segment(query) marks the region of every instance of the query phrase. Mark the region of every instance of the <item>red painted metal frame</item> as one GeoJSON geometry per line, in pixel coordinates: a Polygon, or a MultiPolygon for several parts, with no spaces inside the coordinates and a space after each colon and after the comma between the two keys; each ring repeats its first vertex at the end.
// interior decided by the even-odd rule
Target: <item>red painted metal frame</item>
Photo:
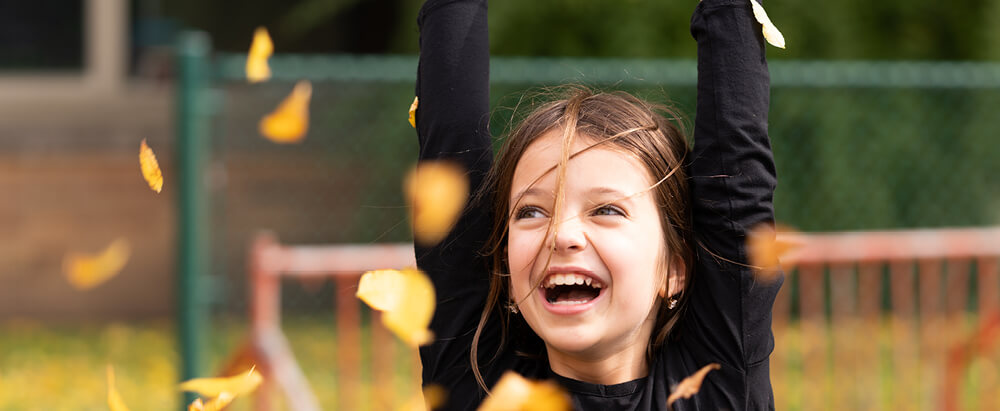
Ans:
{"type": "MultiPolygon", "coordinates": [[[[803,320],[821,321],[824,315],[823,274],[825,269],[835,278],[858,272],[857,296],[843,286],[849,281],[831,281],[832,314],[834,321],[845,316],[845,311],[855,311],[858,315],[871,317],[879,312],[882,265],[888,265],[893,319],[912,320],[918,309],[923,318],[938,315],[947,317],[965,311],[967,302],[969,263],[976,262],[979,330],[967,340],[950,347],[930,347],[932,352],[946,352],[941,400],[941,409],[958,410],[962,375],[974,356],[997,344],[1000,334],[1000,227],[982,228],[969,228],[830,233],[791,235],[793,241],[795,236],[802,245],[787,256],[798,270],[800,297],[800,310],[803,320]],[[921,286],[918,294],[914,296],[915,280],[923,284],[939,284],[945,280],[946,296],[941,296],[938,287],[921,286]]],[[[780,292],[774,308],[774,323],[787,323],[790,310],[790,287],[785,286],[780,292]]],[[[932,335],[936,330],[926,325],[916,337],[929,341],[928,346],[941,339],[932,335]]]]}
{"type": "MultiPolygon", "coordinates": [[[[249,254],[251,336],[248,344],[237,357],[254,361],[265,375],[264,382],[257,394],[257,410],[265,410],[270,408],[272,385],[280,387],[291,409],[309,411],[320,409],[317,400],[292,353],[281,329],[281,279],[289,277],[304,278],[333,278],[337,288],[336,309],[336,327],[337,333],[339,409],[356,409],[360,408],[361,330],[359,301],[354,295],[360,274],[368,270],[416,266],[412,244],[292,246],[280,244],[272,233],[261,233],[255,238],[249,254]]],[[[392,404],[393,353],[394,339],[382,326],[371,326],[374,385],[372,403],[392,404]]]]}
{"type": "MultiPolygon", "coordinates": [[[[883,265],[888,265],[893,314],[900,318],[913,318],[919,304],[921,313],[942,311],[952,313],[964,310],[963,268],[971,261],[977,262],[979,312],[982,328],[969,342],[953,347],[948,356],[942,409],[957,410],[960,376],[974,354],[1000,336],[1000,274],[997,267],[1000,254],[1000,227],[982,228],[798,234],[801,246],[789,255],[798,270],[802,319],[821,321],[824,315],[823,274],[826,269],[835,277],[858,272],[857,294],[837,280],[830,292],[835,301],[848,301],[833,308],[834,319],[844,317],[853,312],[866,316],[877,315],[880,309],[880,277],[883,265]],[[930,287],[922,287],[918,296],[913,294],[915,278],[923,283],[941,280],[943,262],[948,262],[948,295],[942,303],[930,287]]],[[[360,360],[360,307],[353,295],[360,273],[374,269],[415,266],[412,244],[400,244],[295,246],[281,245],[273,235],[264,233],[257,236],[250,251],[251,301],[251,341],[238,357],[252,357],[265,374],[266,383],[258,394],[258,410],[268,409],[270,385],[279,385],[293,410],[318,410],[318,405],[281,332],[280,283],[282,277],[313,278],[334,278],[337,285],[337,306],[338,358],[341,381],[339,389],[349,395],[342,395],[338,409],[357,409],[360,360]]],[[[373,369],[377,387],[389,386],[394,358],[389,355],[375,355],[373,369]]],[[[775,304],[774,319],[775,324],[788,321],[790,287],[784,287],[775,304]]],[[[377,347],[392,343],[392,337],[381,327],[372,327],[373,344],[377,347]]],[[[372,400],[385,403],[392,393],[378,391],[372,400]]]]}

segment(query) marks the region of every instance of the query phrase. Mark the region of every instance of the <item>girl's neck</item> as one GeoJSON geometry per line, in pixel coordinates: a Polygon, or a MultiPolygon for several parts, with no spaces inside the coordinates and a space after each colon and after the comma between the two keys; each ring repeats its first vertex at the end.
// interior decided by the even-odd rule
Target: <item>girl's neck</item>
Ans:
{"type": "Polygon", "coordinates": [[[609,353],[568,353],[560,351],[546,344],[549,364],[552,371],[561,376],[584,382],[596,384],[609,385],[623,383],[648,376],[649,370],[646,355],[646,351],[650,335],[641,332],[630,342],[609,353]]]}

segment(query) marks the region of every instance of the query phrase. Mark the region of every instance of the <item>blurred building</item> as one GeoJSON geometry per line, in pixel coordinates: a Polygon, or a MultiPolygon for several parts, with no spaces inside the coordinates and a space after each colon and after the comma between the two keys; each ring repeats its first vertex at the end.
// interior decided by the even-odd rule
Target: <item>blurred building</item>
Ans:
{"type": "Polygon", "coordinates": [[[171,25],[156,17],[157,1],[130,0],[49,0],[38,2],[0,0],[0,194],[0,320],[14,318],[65,320],[158,316],[169,314],[172,303],[172,245],[173,195],[169,188],[159,195],[148,190],[139,173],[137,155],[140,140],[147,139],[165,165],[171,164],[172,132],[169,42],[171,25]],[[70,251],[96,253],[121,236],[132,242],[132,257],[122,274],[91,290],[79,291],[70,287],[62,274],[62,258],[70,251]]]}

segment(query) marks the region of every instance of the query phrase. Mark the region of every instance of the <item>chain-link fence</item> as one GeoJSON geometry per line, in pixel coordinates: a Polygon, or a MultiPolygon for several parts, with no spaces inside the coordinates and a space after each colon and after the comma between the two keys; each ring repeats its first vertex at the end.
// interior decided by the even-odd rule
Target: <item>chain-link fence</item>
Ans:
{"type": "MultiPolygon", "coordinates": [[[[777,220],[806,231],[829,231],[991,225],[1000,222],[999,145],[995,143],[995,112],[1000,110],[1000,65],[905,63],[808,63],[772,61],[770,132],[780,180],[775,198],[777,220]]],[[[277,57],[271,62],[277,78],[262,85],[247,85],[242,76],[244,57],[228,55],[216,58],[217,88],[223,96],[220,112],[214,123],[211,202],[214,272],[239,278],[245,271],[243,260],[249,235],[260,229],[274,230],[285,243],[356,243],[409,241],[410,235],[400,188],[403,174],[416,161],[416,134],[406,121],[406,110],[412,100],[415,57],[277,57]],[[277,145],[260,137],[257,122],[280,102],[297,79],[311,79],[314,84],[309,135],[300,145],[277,145]]],[[[630,91],[652,100],[671,102],[693,118],[696,71],[694,61],[656,61],[564,59],[495,59],[492,67],[494,112],[492,127],[499,141],[524,90],[571,81],[630,91]]],[[[240,292],[230,294],[224,306],[239,310],[240,292]]]]}
{"type": "MultiPolygon", "coordinates": [[[[406,112],[414,96],[415,56],[276,56],[270,60],[275,77],[267,83],[250,85],[243,78],[244,55],[217,55],[210,63],[215,114],[210,119],[210,160],[204,174],[210,208],[206,221],[210,240],[208,263],[213,280],[206,287],[217,327],[237,327],[247,310],[246,251],[254,232],[272,230],[283,244],[308,244],[404,242],[411,240],[401,188],[403,175],[415,163],[417,142],[406,112]],[[313,82],[309,133],[301,144],[279,145],[260,137],[257,123],[281,101],[300,78],[313,82]]],[[[770,130],[780,181],[775,198],[777,220],[806,231],[826,231],[996,225],[1000,220],[1000,185],[993,179],[1000,174],[1000,145],[995,144],[995,112],[1000,111],[1000,64],[833,62],[773,61],[770,130]]],[[[502,136],[525,90],[572,82],[630,91],[654,101],[671,102],[694,119],[696,68],[694,61],[494,58],[492,65],[493,135],[502,136]]],[[[283,303],[298,331],[300,362],[323,362],[325,342],[309,347],[309,326],[324,334],[333,318],[333,286],[321,281],[285,283],[283,303]]],[[[216,350],[234,349],[218,343],[216,350]]]]}

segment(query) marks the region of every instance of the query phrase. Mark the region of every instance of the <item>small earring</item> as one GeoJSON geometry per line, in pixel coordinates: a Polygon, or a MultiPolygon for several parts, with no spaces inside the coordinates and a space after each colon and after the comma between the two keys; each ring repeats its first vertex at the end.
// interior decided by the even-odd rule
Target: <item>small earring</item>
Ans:
{"type": "Polygon", "coordinates": [[[508,302],[507,307],[507,308],[509,312],[514,314],[518,314],[519,312],[518,306],[513,302],[508,302]]]}
{"type": "Polygon", "coordinates": [[[679,300],[677,297],[670,297],[667,301],[667,307],[670,311],[671,310],[675,309],[678,304],[679,300]]]}

